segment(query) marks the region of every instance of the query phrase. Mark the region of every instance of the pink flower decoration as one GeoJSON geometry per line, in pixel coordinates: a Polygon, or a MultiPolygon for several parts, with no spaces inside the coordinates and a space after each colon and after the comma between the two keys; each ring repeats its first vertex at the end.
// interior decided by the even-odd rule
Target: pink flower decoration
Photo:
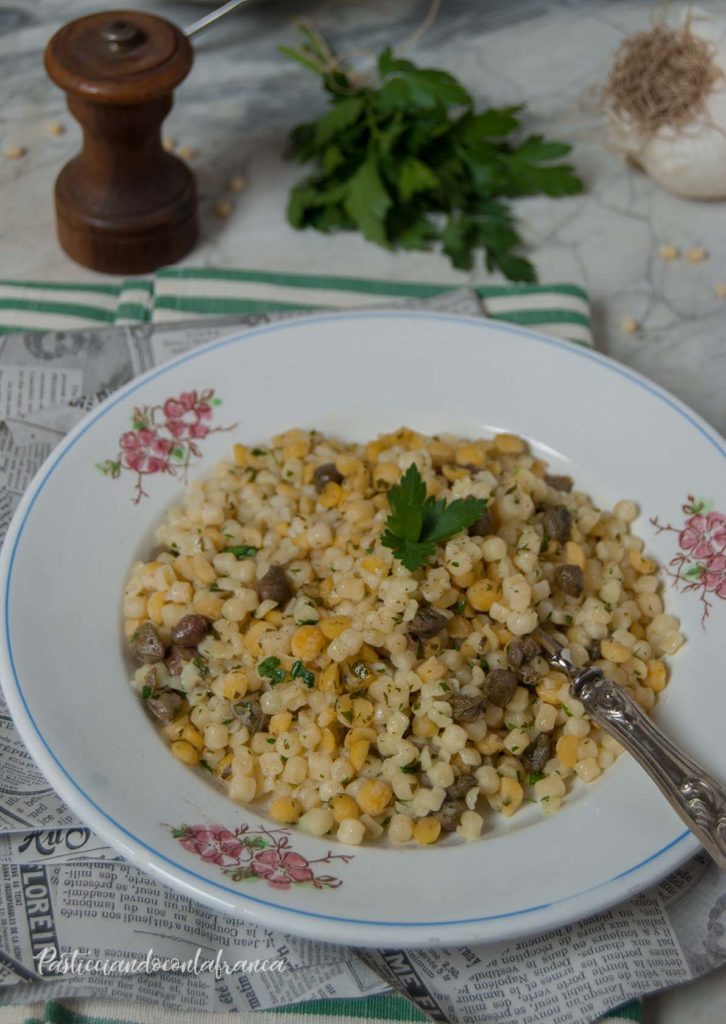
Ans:
{"type": "Polygon", "coordinates": [[[707,528],[712,537],[713,541],[720,550],[726,549],[726,515],[717,511],[712,511],[706,516],[707,524],[707,528]]]}
{"type": "Polygon", "coordinates": [[[353,857],[349,854],[335,854],[328,850],[327,855],[310,860],[289,848],[289,830],[262,826],[253,829],[247,824],[240,825],[233,832],[221,825],[183,825],[179,827],[166,826],[186,850],[208,863],[213,863],[221,867],[223,873],[232,878],[235,882],[258,879],[279,890],[288,890],[294,885],[310,883],[317,889],[339,888],[343,881],[332,875],[324,874],[316,875],[314,865],[328,864],[337,859],[347,864],[353,857]]]}
{"type": "Polygon", "coordinates": [[[706,568],[701,578],[701,580],[706,590],[716,593],[720,597],[726,596],[726,556],[722,554],[718,554],[711,557],[706,564],[706,568]]]}
{"type": "Polygon", "coordinates": [[[228,829],[218,825],[206,826],[193,826],[189,828],[186,837],[180,841],[184,848],[200,857],[204,861],[218,864],[220,866],[226,866],[239,863],[243,847],[239,839],[232,834],[228,829]]]}
{"type": "Polygon", "coordinates": [[[697,514],[692,516],[687,520],[686,527],[679,533],[679,546],[696,559],[706,559],[726,547],[726,516],[719,512],[711,512],[707,515],[697,514]]]}
{"type": "Polygon", "coordinates": [[[119,479],[123,470],[129,470],[137,476],[133,500],[136,505],[148,494],[144,489],[144,478],[152,474],[162,473],[186,479],[190,465],[203,454],[197,441],[215,432],[232,429],[236,424],[228,426],[211,426],[215,407],[222,403],[215,396],[214,388],[201,391],[189,391],[167,399],[161,404],[139,406],[133,409],[131,418],[133,429],[123,433],[119,439],[118,453],[115,458],[103,460],[95,464],[97,469],[111,479],[119,479]]]}
{"type": "Polygon", "coordinates": [[[168,457],[173,447],[172,442],[159,436],[156,432],[148,429],[125,432],[120,439],[121,455],[120,460],[122,465],[141,474],[155,473],[168,469],[169,463],[168,457]]]}
{"type": "Polygon", "coordinates": [[[196,391],[182,393],[176,398],[168,399],[163,406],[163,411],[166,418],[165,427],[174,438],[204,438],[209,431],[209,425],[205,421],[210,420],[212,416],[212,409],[207,403],[199,398],[196,391]]]}
{"type": "Polygon", "coordinates": [[[268,849],[256,856],[252,862],[251,868],[257,876],[265,879],[270,886],[279,889],[289,889],[292,883],[312,881],[315,873],[310,869],[308,860],[296,852],[276,849],[268,849]]]}
{"type": "Polygon", "coordinates": [[[673,584],[685,593],[697,593],[703,609],[700,623],[704,628],[713,605],[709,597],[713,595],[722,600],[726,600],[726,514],[712,509],[712,501],[689,494],[682,508],[687,517],[683,526],[661,523],[657,516],[651,518],[651,522],[659,533],[671,532],[677,536],[679,549],[664,570],[673,578],[673,584]]]}

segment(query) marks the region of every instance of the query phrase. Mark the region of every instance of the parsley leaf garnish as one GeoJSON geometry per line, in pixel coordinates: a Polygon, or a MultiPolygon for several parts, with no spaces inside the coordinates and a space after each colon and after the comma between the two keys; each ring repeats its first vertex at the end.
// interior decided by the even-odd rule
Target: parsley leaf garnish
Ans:
{"type": "Polygon", "coordinates": [[[394,554],[411,572],[421,568],[435,552],[437,544],[449,539],[464,530],[483,514],[487,504],[487,500],[470,497],[447,503],[445,499],[436,499],[426,495],[426,486],[415,464],[411,464],[398,484],[390,488],[387,495],[391,513],[387,518],[381,540],[383,545],[393,550],[394,554]]]}

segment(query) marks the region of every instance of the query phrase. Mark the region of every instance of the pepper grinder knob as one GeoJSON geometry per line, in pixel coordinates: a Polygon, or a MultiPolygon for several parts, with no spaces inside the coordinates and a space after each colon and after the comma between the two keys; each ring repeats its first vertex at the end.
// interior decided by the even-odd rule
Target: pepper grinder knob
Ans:
{"type": "Polygon", "coordinates": [[[108,45],[111,52],[120,52],[131,49],[143,40],[143,35],[137,26],[127,21],[121,20],[115,20],[108,23],[101,31],[101,37],[108,45]]]}
{"type": "Polygon", "coordinates": [[[112,11],[89,15],[68,23],[53,36],[45,51],[45,65],[50,78],[68,94],[68,109],[83,127],[83,149],[61,171],[54,186],[58,241],[67,254],[83,265],[99,271],[118,274],[142,274],[179,260],[193,248],[197,238],[197,203],[195,182],[190,169],[177,157],[162,148],[161,125],[172,106],[172,90],[185,79],[192,66],[192,50],[185,33],[164,19],[138,11],[112,11]]]}

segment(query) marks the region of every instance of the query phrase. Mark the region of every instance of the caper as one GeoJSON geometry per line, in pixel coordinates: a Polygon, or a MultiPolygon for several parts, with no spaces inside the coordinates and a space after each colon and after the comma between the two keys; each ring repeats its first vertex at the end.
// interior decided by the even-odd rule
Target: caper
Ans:
{"type": "Polygon", "coordinates": [[[517,685],[517,677],[511,670],[497,669],[487,675],[484,682],[484,688],[485,694],[490,703],[503,707],[511,700],[514,695],[517,685]]]}
{"type": "Polygon", "coordinates": [[[577,565],[567,563],[557,567],[554,572],[554,581],[557,588],[563,593],[568,596],[575,597],[579,597],[584,589],[584,575],[582,569],[577,565]]]}
{"type": "Polygon", "coordinates": [[[165,648],[152,622],[144,622],[133,633],[129,641],[130,648],[135,658],[143,664],[153,664],[162,660],[165,654],[165,648]]]}
{"type": "Polygon", "coordinates": [[[209,627],[207,620],[198,614],[190,614],[182,617],[174,627],[171,635],[172,643],[179,646],[188,648],[195,647],[206,637],[209,627]]]}
{"type": "Polygon", "coordinates": [[[544,514],[542,524],[544,529],[550,538],[559,542],[564,542],[569,538],[572,524],[572,516],[568,509],[561,505],[548,507],[544,514]]]}

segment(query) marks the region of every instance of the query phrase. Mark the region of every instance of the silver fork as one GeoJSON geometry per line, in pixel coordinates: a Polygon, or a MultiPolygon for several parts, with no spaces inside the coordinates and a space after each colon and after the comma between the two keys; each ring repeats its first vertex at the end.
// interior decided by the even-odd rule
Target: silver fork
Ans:
{"type": "Polygon", "coordinates": [[[726,788],[704,769],[675,746],[655,725],[625,689],[606,677],[602,671],[594,667],[579,669],[569,661],[567,649],[550,635],[539,631],[535,636],[550,664],[568,676],[572,695],[581,701],[590,717],[606,732],[616,738],[650,776],[671,805],[721,868],[726,870],[726,788]]]}

